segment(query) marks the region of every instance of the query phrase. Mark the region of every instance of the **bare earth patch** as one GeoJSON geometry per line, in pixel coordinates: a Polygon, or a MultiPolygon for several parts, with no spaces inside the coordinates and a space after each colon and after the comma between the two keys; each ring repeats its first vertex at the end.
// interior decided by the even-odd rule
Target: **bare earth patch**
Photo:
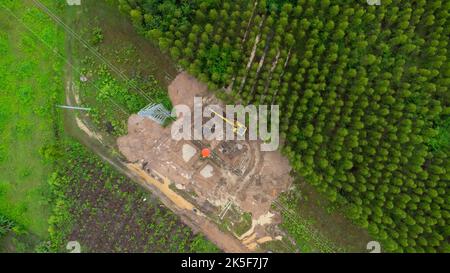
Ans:
{"type": "MultiPolygon", "coordinates": [[[[252,226],[239,240],[250,250],[256,250],[259,243],[274,240],[284,234],[277,226],[280,218],[277,212],[271,210],[271,204],[278,197],[280,193],[288,189],[292,181],[289,174],[291,169],[287,160],[278,152],[260,152],[260,141],[191,141],[185,140],[177,141],[172,139],[170,127],[164,128],[149,119],[134,115],[129,118],[128,125],[128,135],[118,139],[118,147],[133,167],[139,169],[160,182],[159,187],[165,187],[165,192],[177,193],[180,198],[189,199],[189,203],[201,214],[220,225],[226,219],[233,221],[232,215],[227,215],[231,203],[235,209],[243,213],[250,213],[252,217],[252,226]],[[212,156],[208,158],[201,158],[200,150],[207,147],[212,151],[212,156]]],[[[169,95],[174,105],[183,104],[193,107],[194,96],[203,96],[203,105],[224,105],[208,92],[206,86],[184,72],[179,74],[169,87],[169,95]]],[[[190,209],[189,205],[183,208],[190,209]]]]}

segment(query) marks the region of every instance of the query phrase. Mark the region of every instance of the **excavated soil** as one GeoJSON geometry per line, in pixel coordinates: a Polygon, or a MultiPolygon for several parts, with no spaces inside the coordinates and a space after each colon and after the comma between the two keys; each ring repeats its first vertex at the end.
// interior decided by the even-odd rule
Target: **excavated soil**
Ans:
{"type": "MultiPolygon", "coordinates": [[[[281,192],[286,191],[290,185],[292,180],[289,174],[291,169],[287,160],[278,152],[260,152],[260,141],[208,141],[174,140],[171,135],[171,126],[164,128],[147,118],[134,115],[129,118],[128,125],[128,135],[118,138],[118,147],[127,160],[163,184],[169,180],[167,187],[173,184],[175,190],[181,198],[189,196],[189,200],[201,214],[216,220],[230,202],[241,211],[251,213],[253,225],[248,235],[241,239],[250,250],[255,249],[257,242],[266,241],[277,236],[274,234],[269,234],[261,227],[276,224],[279,217],[276,212],[271,212],[271,205],[281,192]],[[211,148],[212,154],[210,158],[202,158],[200,154],[201,149],[206,147],[211,148]],[[190,156],[185,156],[188,149],[190,156]]],[[[222,105],[219,101],[207,91],[207,87],[188,74],[184,72],[178,75],[169,87],[169,94],[173,105],[185,104],[193,109],[194,97],[202,96],[204,105],[210,104],[222,105]]]]}

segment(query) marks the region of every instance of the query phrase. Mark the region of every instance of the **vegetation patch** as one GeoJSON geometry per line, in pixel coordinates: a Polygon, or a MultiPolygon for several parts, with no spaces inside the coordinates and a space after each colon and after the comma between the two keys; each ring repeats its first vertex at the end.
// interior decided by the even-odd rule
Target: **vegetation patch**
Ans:
{"type": "Polygon", "coordinates": [[[72,142],[68,142],[64,145],[62,158],[58,157],[58,171],[53,174],[50,183],[52,190],[55,206],[50,222],[51,251],[63,251],[68,241],[78,241],[81,245],[83,252],[160,252],[219,251],[214,246],[202,237],[194,235],[189,227],[184,225],[177,216],[157,201],[150,194],[135,183],[113,169],[79,144],[72,142]]]}
{"type": "MultiPolygon", "coordinates": [[[[146,191],[102,161],[73,140],[67,139],[61,128],[61,116],[55,105],[61,104],[64,87],[64,62],[57,57],[65,54],[65,37],[52,20],[29,3],[18,1],[1,2],[7,9],[0,8],[0,24],[2,28],[0,35],[0,81],[2,85],[0,100],[0,208],[0,252],[65,252],[68,241],[80,241],[83,252],[144,252],[215,252],[219,250],[201,235],[195,235],[189,227],[181,223],[180,219],[159,203],[146,191]],[[31,29],[35,37],[21,22],[31,29]]],[[[107,107],[108,98],[128,111],[136,111],[147,104],[126,86],[131,85],[118,80],[98,63],[94,63],[88,56],[83,64],[84,73],[79,73],[78,87],[86,82],[84,76],[98,84],[99,89],[90,89],[90,97],[97,103],[92,105],[94,115],[105,115],[105,121],[110,120],[118,129],[113,128],[116,133],[120,132],[120,124],[129,116],[118,118],[116,110],[107,107]]],[[[149,95],[171,108],[166,93],[153,76],[134,75],[129,80],[147,91],[156,91],[149,95]]],[[[105,43],[105,33],[98,27],[89,32],[92,38],[85,38],[98,47],[105,43]]],[[[49,0],[42,2],[54,12],[64,14],[65,1],[56,3],[49,0]]],[[[122,63],[129,66],[132,50],[127,46],[120,55],[122,63]]]]}
{"type": "Polygon", "coordinates": [[[188,71],[217,91],[217,97],[244,104],[277,104],[281,108],[280,129],[284,143],[283,152],[288,157],[295,172],[329,200],[344,209],[348,218],[360,226],[367,229],[372,237],[382,243],[384,251],[401,252],[446,252],[450,250],[448,229],[450,214],[448,185],[450,164],[448,144],[449,87],[450,71],[448,57],[450,1],[421,1],[411,2],[384,0],[381,6],[368,5],[366,1],[341,0],[337,1],[246,1],[195,1],[186,7],[173,5],[184,1],[123,0],[118,2],[121,10],[129,14],[137,27],[156,42],[188,71]],[[166,7],[170,7],[170,17],[158,16],[167,12],[166,7]],[[231,54],[218,57],[217,52],[231,54]]]}
{"type": "MultiPolygon", "coordinates": [[[[51,164],[45,162],[40,153],[41,148],[48,144],[56,142],[60,134],[60,117],[56,112],[55,106],[61,100],[63,87],[63,64],[53,51],[63,54],[64,46],[64,35],[53,23],[50,18],[42,15],[41,11],[34,7],[30,7],[22,1],[2,1],[0,9],[0,80],[1,86],[0,93],[0,213],[2,220],[2,230],[6,232],[5,238],[0,245],[0,250],[5,249],[26,252],[33,251],[36,243],[47,238],[48,234],[48,226],[47,219],[50,213],[50,205],[48,201],[48,191],[47,180],[52,168],[51,164]],[[44,43],[50,46],[52,50],[47,48],[44,43]],[[24,25],[31,29],[32,34],[24,25]]],[[[42,1],[53,8],[57,8],[53,1],[42,1]]]]}

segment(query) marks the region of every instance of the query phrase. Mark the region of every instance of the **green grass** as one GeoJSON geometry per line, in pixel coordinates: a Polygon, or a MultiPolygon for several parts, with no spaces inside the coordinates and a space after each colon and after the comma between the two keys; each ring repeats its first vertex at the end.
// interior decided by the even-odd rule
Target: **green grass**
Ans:
{"type": "MultiPolygon", "coordinates": [[[[0,213],[5,215],[28,231],[42,238],[47,238],[49,206],[46,196],[48,191],[47,182],[51,167],[42,160],[40,149],[45,145],[54,142],[58,122],[57,117],[54,113],[54,106],[61,96],[63,87],[62,80],[62,65],[53,52],[49,50],[15,18],[11,15],[10,10],[49,45],[55,49],[63,49],[64,37],[62,33],[58,31],[53,22],[38,10],[20,1],[2,1],[0,8],[0,139],[0,213]]],[[[48,5],[54,5],[52,1],[43,1],[48,5]]]]}
{"type": "Polygon", "coordinates": [[[129,115],[136,113],[150,103],[148,98],[157,103],[162,103],[167,109],[171,109],[171,103],[166,90],[159,86],[158,82],[152,75],[148,75],[145,79],[138,78],[125,82],[117,80],[109,71],[106,65],[93,64],[83,65],[83,69],[88,74],[93,76],[90,82],[84,83],[77,81],[79,88],[83,105],[92,109],[90,116],[98,128],[103,130],[108,131],[105,127],[106,122],[109,122],[114,130],[107,132],[117,136],[125,135],[127,131],[127,119],[129,115]],[[137,86],[146,92],[146,98],[142,95],[132,87],[137,86]]]}
{"type": "Polygon", "coordinates": [[[176,71],[169,59],[148,41],[138,35],[125,16],[118,11],[115,4],[108,4],[108,1],[90,1],[83,4],[79,9],[67,9],[67,19],[71,27],[100,54],[124,74],[120,75],[98,58],[78,41],[73,41],[71,46],[74,66],[75,64],[74,78],[79,94],[80,100],[83,105],[92,109],[89,115],[98,129],[114,136],[126,135],[126,128],[129,115],[136,113],[151,102],[161,103],[169,110],[172,106],[166,89],[167,79],[175,75],[176,71]],[[81,75],[87,75],[89,80],[85,83],[79,80],[81,75]],[[76,13],[81,8],[83,13],[76,13]]]}
{"type": "MultiPolygon", "coordinates": [[[[281,226],[290,236],[295,241],[296,247],[300,252],[366,252],[366,244],[373,240],[365,230],[356,226],[350,221],[345,218],[342,207],[337,206],[318,193],[309,185],[302,180],[295,180],[293,190],[284,193],[280,196],[276,205],[274,203],[274,208],[280,211],[283,220],[281,226]]],[[[293,250],[289,248],[282,251],[293,250]]],[[[285,242],[282,246],[288,246],[285,242]]]]}
{"type": "Polygon", "coordinates": [[[220,251],[217,247],[217,246],[212,243],[208,240],[203,237],[204,236],[198,235],[197,235],[191,243],[190,248],[191,252],[198,253],[216,253],[220,251]]]}
{"type": "Polygon", "coordinates": [[[330,253],[337,252],[343,252],[344,250],[337,247],[325,237],[323,235],[319,230],[315,228],[312,220],[300,216],[290,212],[296,207],[296,201],[286,194],[285,194],[280,197],[280,201],[286,209],[281,211],[281,215],[283,219],[281,227],[289,233],[295,241],[301,253],[320,252],[330,253]]]}
{"type": "MultiPolygon", "coordinates": [[[[54,106],[62,102],[64,91],[64,62],[52,51],[57,49],[61,55],[65,50],[65,36],[47,16],[27,2],[9,0],[0,2],[0,191],[0,215],[6,219],[1,228],[0,252],[65,251],[65,245],[71,232],[79,233],[80,239],[91,243],[90,235],[94,225],[100,226],[99,235],[117,243],[109,251],[128,251],[136,249],[143,251],[173,251],[218,252],[217,248],[203,237],[196,235],[170,211],[151,204],[144,208],[141,203],[144,196],[150,199],[150,194],[116,172],[78,144],[72,144],[77,148],[68,162],[63,154],[70,150],[60,132],[61,116],[54,106]],[[55,189],[56,173],[65,174],[72,187],[72,192],[80,192],[85,196],[92,197],[93,203],[55,189]],[[78,202],[84,206],[77,206],[75,212],[84,213],[94,218],[101,209],[109,213],[110,219],[95,219],[90,226],[86,218],[68,211],[73,202],[78,202]],[[116,219],[117,214],[111,210],[111,206],[103,206],[95,200],[105,202],[108,198],[122,206],[124,211],[121,219],[116,219]],[[126,223],[121,233],[103,232],[108,228],[116,229],[126,223]],[[155,217],[144,216],[150,209],[156,213],[155,217]],[[126,184],[125,189],[118,189],[119,180],[126,184]],[[136,222],[129,219],[129,215],[136,215],[136,222]],[[85,187],[77,187],[83,180],[85,187]],[[96,187],[105,191],[99,194],[96,187]],[[81,158],[85,159],[84,165],[80,163],[81,158]],[[30,32],[20,21],[30,28],[30,32]],[[141,233],[132,233],[129,229],[141,233]],[[43,43],[36,36],[43,38],[43,43]]],[[[117,111],[110,108],[110,104],[101,96],[106,94],[130,112],[134,112],[144,105],[135,94],[129,92],[125,83],[117,80],[107,71],[102,71],[100,63],[93,63],[94,82],[103,91],[93,90],[90,98],[95,100],[94,108],[111,120],[118,120],[123,117],[113,116],[117,111]]],[[[151,97],[168,102],[165,90],[159,86],[153,76],[139,77],[135,75],[134,80],[143,79],[135,83],[150,93],[151,97]]],[[[42,1],[54,11],[58,9],[56,1],[42,1]]],[[[91,245],[87,243],[93,252],[103,245],[91,245]]],[[[104,44],[103,40],[98,37],[96,44],[104,44]]],[[[129,55],[128,59],[136,59],[136,55],[129,55]]],[[[94,35],[100,36],[97,28],[94,35]]],[[[134,65],[128,61],[129,66],[134,65]]]]}
{"type": "Polygon", "coordinates": [[[234,232],[239,236],[243,235],[246,232],[252,227],[252,217],[251,213],[245,212],[244,212],[241,217],[241,221],[237,222],[234,227],[234,232]]]}
{"type": "Polygon", "coordinates": [[[4,236],[8,234],[15,226],[15,223],[4,215],[0,214],[0,240],[2,240],[4,236]]]}

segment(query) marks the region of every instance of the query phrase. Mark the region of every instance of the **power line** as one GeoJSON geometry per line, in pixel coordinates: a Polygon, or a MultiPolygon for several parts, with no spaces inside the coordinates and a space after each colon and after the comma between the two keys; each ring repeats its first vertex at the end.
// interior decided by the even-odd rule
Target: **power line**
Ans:
{"type": "Polygon", "coordinates": [[[329,243],[321,237],[321,235],[315,231],[312,230],[304,224],[300,223],[300,219],[298,219],[298,215],[292,211],[292,210],[285,207],[282,203],[277,200],[276,200],[272,203],[274,204],[280,208],[285,214],[285,215],[289,220],[298,225],[301,225],[306,229],[304,230],[312,235],[311,239],[317,244],[319,244],[319,246],[325,246],[327,250],[327,251],[331,252],[335,251],[332,249],[336,247],[334,246],[329,246],[329,243]]]}
{"type": "Polygon", "coordinates": [[[74,110],[86,111],[90,111],[91,109],[92,108],[79,107],[75,106],[63,105],[56,105],[57,107],[65,109],[74,110]]]}
{"type": "MultiPolygon", "coordinates": [[[[147,96],[144,91],[135,85],[133,83],[127,76],[96,50],[91,46],[81,37],[68,26],[56,15],[47,7],[38,0],[30,0],[44,11],[46,14],[60,25],[76,39],[84,45],[93,54],[107,65],[111,69],[115,72],[125,81],[128,86],[130,86],[136,90],[145,98],[150,102],[153,103],[153,100],[147,96]]],[[[51,46],[44,40],[38,35],[27,25],[18,17],[17,17],[13,11],[4,5],[0,4],[6,10],[34,36],[39,40],[52,51],[75,71],[82,76],[82,73],[68,60],[60,53],[51,46]]],[[[299,224],[297,217],[291,210],[286,208],[282,204],[275,200],[274,203],[276,205],[284,211],[289,219],[295,223],[299,224]]],[[[124,110],[124,108],[116,103],[116,102],[109,97],[107,97],[114,105],[117,108],[122,111],[125,115],[129,115],[128,111],[124,110]]],[[[93,83],[90,84],[99,91],[102,91],[93,83]]],[[[321,243],[325,243],[319,239],[315,239],[315,241],[321,243]]],[[[78,107],[70,107],[80,109],[82,109],[78,107]]],[[[64,106],[60,106],[64,108],[69,108],[64,106]]]]}
{"type": "MultiPolygon", "coordinates": [[[[9,9],[9,8],[2,4],[0,4],[6,10],[24,27],[34,36],[39,40],[52,51],[75,71],[79,74],[81,75],[82,73],[68,60],[60,53],[56,50],[44,40],[37,34],[26,24],[18,17],[16,16],[14,12],[9,9]]],[[[116,107],[126,115],[128,116],[129,115],[128,111],[124,110],[124,108],[119,105],[113,100],[109,97],[107,97],[116,107]]],[[[91,83],[92,86],[100,92],[102,91],[93,83],[91,83]]]]}
{"type": "Polygon", "coordinates": [[[144,91],[134,84],[120,69],[115,66],[108,60],[103,56],[87,42],[67,25],[55,14],[46,6],[38,0],[31,0],[36,5],[51,18],[57,23],[61,26],[72,36],[77,40],[83,44],[88,50],[103,62],[112,70],[118,74],[126,83],[129,86],[136,90],[145,98],[151,103],[155,103],[151,98],[146,95],[144,91]]]}

